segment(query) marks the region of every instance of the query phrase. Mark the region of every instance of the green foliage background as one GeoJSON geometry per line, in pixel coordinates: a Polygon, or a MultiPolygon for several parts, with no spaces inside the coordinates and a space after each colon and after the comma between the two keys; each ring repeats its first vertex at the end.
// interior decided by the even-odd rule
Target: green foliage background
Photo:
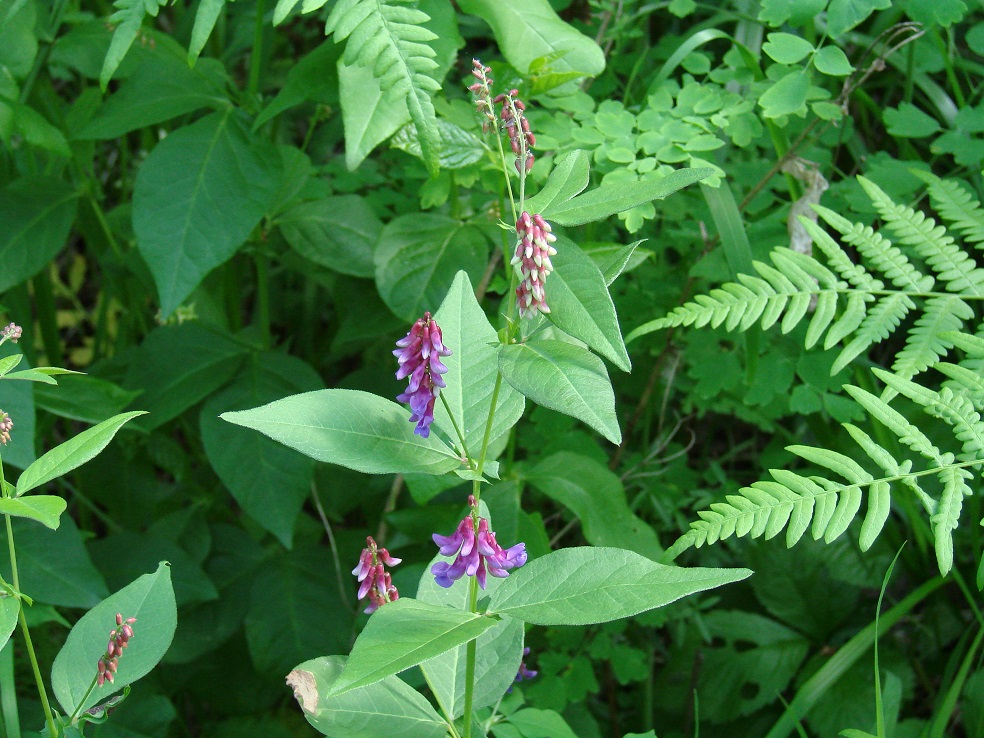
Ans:
{"type": "MultiPolygon", "coordinates": [[[[431,532],[449,533],[460,516],[465,479],[321,464],[262,435],[262,418],[226,423],[218,417],[326,387],[396,396],[391,348],[413,320],[471,281],[482,310],[495,328],[509,286],[500,269],[514,248],[502,174],[465,87],[472,56],[490,65],[501,89],[518,88],[537,139],[530,211],[555,207],[557,316],[569,275],[603,275],[613,297],[561,327],[598,352],[597,389],[576,418],[537,406],[495,444],[500,476],[483,495],[503,544],[524,540],[533,560],[562,545],[620,546],[653,560],[754,569],[748,581],[609,624],[529,629],[530,663],[541,675],[504,699],[496,738],[651,735],[807,736],[984,736],[981,491],[982,321],[984,14],[973,0],[762,0],[701,4],[685,0],[404,0],[262,1],[0,0],[0,315],[24,326],[26,364],[83,370],[49,385],[3,381],[0,405],[17,423],[2,459],[19,470],[79,429],[127,410],[143,410],[101,455],[51,488],[67,500],[70,517],[56,530],[18,531],[18,557],[42,656],[50,663],[84,609],[169,560],[179,625],[168,655],[94,736],[312,735],[283,678],[298,663],[348,651],[365,622],[348,573],[370,532],[407,562],[393,573],[401,593],[412,595],[432,553],[431,532]],[[589,185],[621,203],[617,216],[598,221],[562,204],[589,185]],[[681,167],[709,168],[710,176],[664,199],[652,200],[681,167]],[[897,223],[927,215],[946,227],[921,247],[897,223]],[[879,587],[904,542],[881,608],[877,691],[872,650],[879,587]],[[763,313],[733,306],[743,287],[767,298],[763,313]],[[841,484],[828,518],[811,499],[841,484]]],[[[24,655],[10,647],[0,657],[0,702],[18,697],[22,715],[36,715],[24,655]]],[[[516,345],[502,361],[517,383],[529,346],[516,345]]],[[[522,397],[501,399],[503,416],[520,417],[522,397]]],[[[436,451],[424,471],[446,471],[436,451]]],[[[403,674],[414,688],[425,685],[420,671],[403,674]]]]}

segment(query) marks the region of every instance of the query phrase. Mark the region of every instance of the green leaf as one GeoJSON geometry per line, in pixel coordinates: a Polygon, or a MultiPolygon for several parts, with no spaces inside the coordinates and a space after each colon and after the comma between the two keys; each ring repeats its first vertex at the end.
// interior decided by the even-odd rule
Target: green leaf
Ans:
{"type": "Polygon", "coordinates": [[[961,0],[907,0],[903,4],[906,13],[912,20],[925,26],[939,25],[945,27],[961,21],[967,11],[967,5],[961,0]]]}
{"type": "Polygon", "coordinates": [[[541,214],[568,201],[582,192],[588,186],[590,175],[588,154],[579,148],[560,155],[546,182],[537,194],[525,201],[526,210],[532,214],[541,214]]]}
{"type": "Polygon", "coordinates": [[[78,709],[86,709],[148,674],[163,657],[171,642],[177,623],[176,607],[170,577],[170,568],[162,561],[154,574],[145,574],[94,607],[76,623],[53,664],[51,678],[52,690],[65,712],[70,715],[78,709]],[[95,673],[96,662],[106,650],[108,632],[116,626],[115,615],[138,618],[133,627],[135,633],[119,662],[115,681],[95,690],[83,701],[95,673]]]}
{"type": "Polygon", "coordinates": [[[340,273],[360,277],[370,277],[374,276],[373,250],[382,230],[382,223],[362,197],[355,195],[342,195],[301,203],[290,209],[277,220],[285,239],[292,248],[307,259],[340,273]]]}
{"type": "Polygon", "coordinates": [[[378,609],[371,617],[356,642],[342,672],[328,694],[335,695],[372,684],[475,639],[496,625],[500,619],[443,606],[430,604],[409,598],[401,598],[378,609]],[[392,637],[398,633],[400,638],[392,637]]]}
{"type": "MultiPolygon", "coordinates": [[[[324,104],[338,105],[340,81],[338,71],[342,47],[329,38],[312,50],[291,66],[287,73],[285,82],[277,94],[259,114],[254,123],[254,130],[258,128],[284,111],[308,101],[312,101],[324,104]]],[[[343,109],[343,120],[346,113],[343,109]]]]}
{"type": "MultiPolygon", "coordinates": [[[[0,449],[0,454],[4,463],[23,469],[35,460],[36,456],[34,444],[35,427],[34,384],[27,382],[4,382],[2,390],[2,409],[10,415],[16,425],[10,441],[0,449]]],[[[8,357],[19,353],[17,346],[8,342],[0,346],[0,357],[8,357]]],[[[22,359],[23,366],[28,363],[26,359],[22,359]]]]}
{"type": "MultiPolygon", "coordinates": [[[[93,564],[83,544],[81,536],[71,516],[65,516],[57,530],[38,527],[33,521],[19,520],[12,521],[21,588],[38,602],[62,607],[85,608],[91,607],[109,593],[105,581],[93,564]]],[[[3,576],[7,581],[11,581],[6,533],[0,525],[0,560],[3,564],[3,576]]]]}
{"type": "Polygon", "coordinates": [[[462,11],[482,17],[492,28],[501,51],[508,62],[523,75],[529,73],[534,62],[541,57],[556,55],[552,70],[557,73],[577,72],[585,76],[598,76],[605,68],[604,54],[596,43],[559,18],[547,0],[462,0],[459,4],[462,11]]]}
{"type": "Polygon", "coordinates": [[[783,26],[787,21],[794,26],[800,26],[805,23],[812,22],[815,16],[824,10],[827,4],[827,0],[762,0],[759,12],[758,19],[774,27],[783,26]]]}
{"type": "Polygon", "coordinates": [[[876,10],[887,9],[891,7],[891,0],[831,0],[827,11],[828,31],[831,37],[836,39],[865,20],[872,13],[876,10]]]}
{"type": "MultiPolygon", "coordinates": [[[[0,92],[0,122],[6,118],[10,121],[9,125],[22,136],[24,141],[30,145],[50,152],[61,157],[70,158],[72,154],[64,135],[60,129],[49,122],[46,118],[33,108],[8,97],[0,92]]],[[[0,129],[0,133],[9,126],[5,124],[0,129]]]]}
{"type": "Polygon", "coordinates": [[[6,374],[4,378],[10,380],[16,380],[27,381],[57,386],[58,382],[52,378],[53,376],[70,375],[78,375],[81,373],[58,367],[36,367],[6,374]]]}
{"type": "Polygon", "coordinates": [[[36,495],[25,499],[7,498],[0,499],[0,514],[26,518],[34,520],[53,530],[59,527],[61,514],[65,511],[67,504],[63,498],[49,495],[36,495]]]}
{"type": "Polygon", "coordinates": [[[883,114],[883,118],[889,133],[895,136],[909,138],[921,138],[930,136],[940,131],[941,127],[937,120],[926,113],[916,106],[910,103],[903,102],[896,108],[885,108],[883,114]]]}
{"type": "Polygon", "coordinates": [[[312,460],[249,429],[244,429],[222,421],[219,416],[221,412],[232,409],[247,409],[298,392],[323,386],[316,372],[298,358],[279,353],[266,353],[259,356],[257,361],[231,386],[210,398],[202,408],[200,419],[202,443],[209,462],[242,509],[264,528],[272,533],[287,547],[291,546],[295,520],[310,493],[314,464],[312,460]]]}
{"type": "Polygon", "coordinates": [[[34,276],[59,253],[67,241],[76,213],[78,196],[75,190],[61,180],[38,176],[17,178],[0,190],[0,221],[3,225],[0,234],[0,293],[34,276]]]}
{"type": "Polygon", "coordinates": [[[187,61],[189,65],[194,66],[210,35],[226,3],[226,0],[203,0],[199,4],[197,9],[189,43],[187,61]]]}
{"type": "Polygon", "coordinates": [[[0,598],[0,649],[5,647],[19,619],[20,605],[19,600],[6,594],[0,598]]]}
{"type": "Polygon", "coordinates": [[[783,77],[760,96],[759,102],[765,116],[769,118],[774,118],[786,115],[795,114],[804,110],[809,89],[809,75],[804,71],[795,71],[783,77]]]}
{"type": "MultiPolygon", "coordinates": [[[[439,135],[436,152],[442,169],[458,169],[466,167],[486,157],[487,148],[478,137],[456,125],[442,119],[437,119],[437,128],[439,135]]],[[[415,124],[410,123],[399,130],[390,141],[390,146],[404,151],[418,158],[424,158],[415,124]]]]}
{"type": "Polygon", "coordinates": [[[245,632],[250,655],[257,670],[281,678],[304,654],[334,652],[349,649],[352,619],[339,597],[338,588],[332,584],[324,587],[326,573],[331,571],[322,546],[313,545],[296,548],[266,561],[260,570],[253,575],[249,606],[245,621],[245,632]],[[330,625],[325,620],[329,612],[331,619],[330,625]]]}
{"type": "Polygon", "coordinates": [[[615,410],[614,393],[603,362],[584,348],[556,340],[540,340],[533,342],[503,346],[499,354],[499,368],[505,380],[529,399],[543,406],[578,418],[596,430],[616,445],[622,441],[615,410]]]}
{"type": "Polygon", "coordinates": [[[616,182],[604,184],[597,188],[567,201],[545,209],[542,216],[552,223],[567,226],[581,225],[606,218],[611,215],[654,200],[663,198],[684,187],[710,175],[714,171],[707,168],[677,170],[659,179],[630,182],[616,182]]]}
{"type": "Polygon", "coordinates": [[[110,16],[109,21],[115,28],[99,77],[101,89],[105,90],[110,80],[123,60],[140,30],[145,14],[155,17],[168,0],[115,0],[113,6],[118,9],[110,16]]]}
{"type": "Polygon", "coordinates": [[[231,111],[210,115],[171,134],[154,149],[138,171],[133,196],[133,224],[139,250],[152,273],[160,296],[162,313],[166,318],[186,299],[208,273],[234,255],[263,216],[275,193],[275,173],[238,116],[231,111]]]}
{"type": "Polygon", "coordinates": [[[70,136],[74,139],[91,139],[106,140],[116,138],[130,132],[208,107],[229,106],[228,98],[223,89],[225,72],[218,60],[205,60],[195,68],[190,68],[184,60],[165,53],[139,65],[114,94],[110,95],[92,118],[70,136]]]}
{"type": "Polygon", "coordinates": [[[376,147],[412,120],[404,98],[392,97],[385,94],[373,73],[373,65],[357,63],[348,64],[340,60],[337,65],[345,142],[345,162],[348,170],[355,170],[376,147]]]}
{"type": "Polygon", "coordinates": [[[569,508],[581,522],[586,540],[594,546],[614,546],[631,550],[651,558],[657,557],[663,552],[654,530],[631,511],[627,503],[625,491],[619,477],[593,459],[570,451],[560,451],[542,460],[529,471],[529,483],[545,495],[569,508]]]}
{"type": "Polygon", "coordinates": [[[796,64],[814,52],[814,45],[802,37],[787,33],[769,33],[767,42],[762,45],[762,51],[775,61],[784,64],[796,64]]]}
{"type": "MultiPolygon", "coordinates": [[[[452,350],[452,354],[442,359],[449,371],[443,376],[447,386],[440,395],[447,401],[458,427],[465,436],[465,442],[474,459],[478,458],[484,436],[497,376],[497,334],[477,301],[467,274],[460,270],[434,318],[442,330],[444,344],[452,350]]],[[[507,384],[501,382],[490,437],[490,442],[504,435],[522,416],[525,405],[524,397],[507,384]]],[[[458,439],[443,402],[435,404],[435,425],[457,443],[458,439]]]]}
{"type": "Polygon", "coordinates": [[[478,229],[442,215],[423,213],[416,213],[398,217],[385,226],[375,252],[376,280],[380,296],[393,313],[407,321],[414,321],[428,310],[433,311],[443,300],[458,271],[463,269],[474,283],[480,279],[484,271],[488,253],[487,241],[478,229]]]}
{"type": "Polygon", "coordinates": [[[447,733],[447,725],[425,697],[395,676],[390,676],[376,683],[333,696],[328,696],[345,665],[345,656],[328,656],[307,661],[294,668],[287,676],[287,684],[294,690],[294,694],[308,722],[323,734],[343,736],[347,738],[378,738],[382,736],[398,736],[402,738],[443,738],[447,733]]]}
{"type": "Polygon", "coordinates": [[[35,387],[34,393],[37,406],[57,416],[92,424],[100,423],[108,417],[119,413],[139,395],[141,391],[127,391],[115,383],[96,377],[84,375],[70,375],[60,380],[58,387],[44,386],[35,387]]]}
{"type": "Polygon", "coordinates": [[[493,596],[487,613],[506,615],[539,625],[583,625],[606,622],[635,615],[673,602],[685,596],[745,579],[753,573],[746,569],[679,568],[661,565],[633,552],[616,548],[577,547],[559,550],[528,562],[524,567],[511,573],[493,596]]]}
{"type": "Polygon", "coordinates": [[[832,76],[846,76],[852,73],[854,69],[844,52],[838,47],[834,46],[826,46],[819,50],[813,59],[813,63],[816,69],[822,73],[832,76]]]}
{"type": "Polygon", "coordinates": [[[0,377],[3,377],[15,368],[24,358],[22,354],[16,354],[16,353],[0,359],[0,377]]]}
{"type": "Polygon", "coordinates": [[[558,253],[551,259],[555,269],[551,274],[547,288],[547,299],[552,311],[546,315],[552,323],[570,335],[582,341],[626,372],[631,371],[631,363],[624,344],[613,301],[609,293],[604,277],[595,262],[573,242],[561,235],[555,244],[558,253]]]}
{"type": "Polygon", "coordinates": [[[150,414],[137,424],[144,428],[153,429],[176,417],[228,382],[239,368],[246,355],[247,348],[218,329],[207,328],[203,323],[188,322],[177,325],[160,327],[150,333],[136,352],[123,384],[127,390],[141,390],[138,405],[150,414]]]}
{"type": "MultiPolygon", "coordinates": [[[[522,659],[524,628],[522,621],[505,617],[477,639],[474,687],[472,698],[473,709],[494,705],[514,682],[522,659]]],[[[462,645],[421,663],[423,673],[444,713],[456,718],[463,714],[465,692],[466,646],[462,645]]],[[[468,610],[469,590],[469,577],[460,578],[449,588],[440,588],[430,570],[433,563],[447,560],[438,554],[427,566],[420,580],[416,597],[421,602],[464,610],[468,610]]],[[[500,586],[504,579],[489,577],[483,596],[489,596],[500,586]]]]}
{"type": "Polygon", "coordinates": [[[16,493],[18,497],[31,490],[71,471],[85,463],[101,452],[109,443],[124,424],[135,417],[145,414],[142,410],[118,415],[80,433],[50,450],[24,470],[18,480],[16,493]]]}
{"type": "Polygon", "coordinates": [[[427,439],[414,434],[408,411],[395,403],[367,392],[339,389],[327,389],[291,396],[251,410],[224,413],[219,417],[232,423],[256,430],[319,461],[337,464],[362,472],[380,474],[417,472],[441,474],[457,468],[461,460],[433,433],[427,439]]]}
{"type": "Polygon", "coordinates": [[[610,248],[591,248],[589,254],[601,269],[607,286],[611,285],[624,272],[633,270],[644,262],[654,252],[644,249],[638,249],[639,245],[643,243],[646,239],[641,239],[623,247],[616,248],[617,244],[612,244],[610,248]]]}
{"type": "Polygon", "coordinates": [[[508,716],[508,725],[516,727],[524,737],[528,736],[540,738],[578,738],[566,721],[554,710],[530,708],[525,708],[515,712],[508,716]]]}

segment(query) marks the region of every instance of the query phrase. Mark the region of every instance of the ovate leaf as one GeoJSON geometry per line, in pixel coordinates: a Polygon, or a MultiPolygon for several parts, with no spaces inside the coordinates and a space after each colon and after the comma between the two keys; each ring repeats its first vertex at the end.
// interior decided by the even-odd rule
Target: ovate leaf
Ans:
{"type": "Polygon", "coordinates": [[[442,474],[460,466],[460,459],[433,433],[427,439],[413,433],[414,425],[408,422],[409,411],[393,402],[367,392],[338,389],[327,389],[295,395],[249,410],[223,413],[220,418],[262,433],[317,460],[340,465],[363,472],[380,474],[417,472],[442,474]]]}
{"type": "Polygon", "coordinates": [[[488,613],[506,615],[540,625],[584,625],[624,618],[662,606],[686,596],[747,578],[752,572],[746,569],[679,568],[661,565],[633,552],[616,548],[579,547],[559,550],[531,561],[511,574],[493,595],[488,613]]]}
{"type": "Polygon", "coordinates": [[[284,238],[293,249],[309,260],[343,274],[361,277],[372,277],[374,273],[373,250],[382,229],[382,223],[362,197],[355,195],[342,195],[301,203],[290,209],[278,219],[284,238]]]}
{"type": "Polygon", "coordinates": [[[259,222],[275,193],[275,171],[238,116],[230,111],[208,116],[171,134],[153,150],[138,172],[133,197],[133,224],[139,250],[151,271],[158,289],[163,315],[168,316],[187,298],[209,272],[233,256],[259,222]]]}
{"type": "Polygon", "coordinates": [[[0,514],[26,518],[39,522],[51,529],[57,529],[60,523],[60,517],[67,507],[66,501],[60,497],[48,495],[36,495],[24,499],[10,498],[0,498],[0,514]]]}

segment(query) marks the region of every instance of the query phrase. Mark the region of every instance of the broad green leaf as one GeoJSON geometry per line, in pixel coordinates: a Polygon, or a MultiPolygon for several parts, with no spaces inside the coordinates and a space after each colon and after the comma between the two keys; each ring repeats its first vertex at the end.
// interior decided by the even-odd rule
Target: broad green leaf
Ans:
{"type": "Polygon", "coordinates": [[[264,528],[270,531],[287,547],[291,547],[295,520],[304,503],[310,495],[314,464],[311,459],[256,432],[221,420],[219,416],[222,411],[251,408],[300,391],[315,389],[324,386],[316,372],[299,359],[283,354],[270,352],[259,356],[257,361],[231,386],[210,398],[202,408],[200,419],[202,442],[209,462],[242,509],[264,528]]]}
{"type": "Polygon", "coordinates": [[[578,195],[588,186],[590,174],[588,153],[580,149],[576,149],[560,156],[544,185],[537,194],[525,201],[525,209],[532,214],[548,212],[578,195]]]}
{"type": "MultiPolygon", "coordinates": [[[[452,355],[442,359],[449,371],[444,376],[447,387],[441,391],[442,397],[446,399],[459,428],[464,434],[468,450],[474,459],[478,458],[485,432],[498,370],[496,358],[498,340],[496,332],[476,300],[472,286],[465,272],[459,271],[435,318],[441,328],[445,345],[452,350],[452,355]]],[[[524,397],[507,384],[501,382],[489,441],[501,437],[521,418],[525,405],[524,397]]],[[[443,402],[435,404],[435,425],[457,443],[458,439],[443,402]]]]}
{"type": "Polygon", "coordinates": [[[50,450],[30,465],[20,476],[18,480],[16,493],[18,497],[31,490],[71,471],[90,460],[105,448],[124,424],[135,417],[146,414],[142,411],[134,411],[118,415],[80,433],[50,450]]]}
{"type": "Polygon", "coordinates": [[[36,495],[25,499],[7,498],[0,499],[0,514],[26,518],[34,520],[53,530],[59,527],[61,514],[65,511],[67,504],[63,498],[49,495],[36,495]]]}
{"type": "Polygon", "coordinates": [[[21,354],[15,353],[0,359],[0,377],[3,377],[13,370],[25,357],[21,354]]]}
{"type": "Polygon", "coordinates": [[[43,386],[34,387],[35,403],[41,408],[57,416],[93,424],[99,423],[108,417],[119,413],[140,395],[140,391],[129,391],[112,382],[92,376],[84,375],[73,375],[60,379],[57,387],[43,386]]]}
{"type": "Polygon", "coordinates": [[[809,89],[809,77],[806,71],[795,71],[783,77],[761,95],[759,102],[765,116],[769,118],[773,118],[797,113],[804,110],[809,89]]]}
{"type": "MultiPolygon", "coordinates": [[[[511,618],[504,618],[477,639],[474,688],[472,698],[475,709],[495,704],[514,682],[522,657],[524,630],[522,621],[511,618]]],[[[420,666],[443,711],[455,718],[463,715],[465,686],[466,646],[461,646],[423,662],[420,666]]],[[[438,586],[430,569],[435,562],[448,560],[438,554],[427,566],[419,584],[416,597],[421,602],[464,610],[468,608],[470,577],[459,578],[449,589],[438,586]]],[[[483,596],[491,595],[504,580],[489,576],[483,596]]],[[[505,547],[514,541],[502,539],[502,531],[497,528],[505,547]]]]}
{"type": "Polygon", "coordinates": [[[224,90],[224,69],[218,60],[207,59],[194,68],[190,68],[185,60],[168,55],[160,55],[158,59],[148,60],[138,66],[116,92],[110,95],[92,118],[70,136],[74,139],[113,139],[135,130],[163,122],[202,108],[228,106],[229,102],[224,90]]]}
{"type": "Polygon", "coordinates": [[[345,162],[349,170],[355,170],[375,148],[411,121],[405,100],[385,95],[373,73],[372,67],[355,62],[349,65],[340,59],[337,65],[345,142],[345,162]]]}
{"type": "Polygon", "coordinates": [[[686,186],[702,179],[712,174],[713,170],[706,168],[677,170],[659,179],[634,182],[622,182],[606,184],[547,209],[541,215],[550,222],[566,226],[582,225],[589,222],[596,221],[656,199],[661,199],[686,186]]]}
{"type": "Polygon", "coordinates": [[[123,384],[127,390],[142,390],[135,404],[150,414],[137,424],[144,428],[153,429],[176,417],[229,381],[239,368],[246,355],[247,347],[218,329],[207,327],[203,324],[188,322],[173,326],[163,326],[150,333],[136,352],[123,384]]]}
{"type": "MultiPolygon", "coordinates": [[[[52,124],[40,113],[32,107],[21,103],[0,93],[0,121],[7,119],[15,132],[19,133],[27,144],[47,151],[60,157],[70,158],[72,154],[64,135],[60,129],[52,124]]],[[[8,129],[8,124],[4,124],[0,130],[8,129]]]]}
{"type": "Polygon", "coordinates": [[[830,0],[827,11],[828,31],[831,37],[835,39],[856,26],[866,19],[876,10],[883,10],[891,7],[891,0],[830,0]]]}
{"type": "Polygon", "coordinates": [[[59,253],[66,243],[76,214],[78,193],[62,180],[38,176],[17,178],[0,190],[0,221],[3,225],[0,234],[0,293],[34,276],[59,253]]]}
{"type": "Polygon", "coordinates": [[[401,598],[378,609],[371,617],[356,642],[341,674],[332,686],[329,694],[335,695],[372,684],[475,639],[495,626],[499,619],[444,606],[430,604],[409,598],[401,598]]]}
{"type": "Polygon", "coordinates": [[[208,273],[234,255],[263,216],[275,193],[275,175],[268,157],[262,155],[259,142],[253,140],[239,116],[231,111],[210,115],[171,134],[154,149],[138,171],[133,195],[133,224],[139,250],[151,271],[158,289],[163,316],[168,316],[190,295],[208,273]]]}
{"type": "Polygon", "coordinates": [[[759,12],[758,19],[774,27],[783,26],[787,21],[793,26],[800,26],[807,22],[812,22],[815,16],[822,12],[827,4],[827,0],[762,0],[759,12]]]}
{"type": "Polygon", "coordinates": [[[640,265],[652,255],[653,251],[637,248],[646,239],[641,239],[618,249],[614,243],[610,248],[590,248],[588,253],[602,271],[607,286],[611,285],[623,273],[634,269],[640,265]]]}
{"type": "MultiPolygon", "coordinates": [[[[83,544],[81,536],[71,516],[65,516],[57,530],[40,527],[33,521],[16,519],[12,521],[21,589],[36,601],[61,607],[90,608],[109,592],[102,576],[93,564],[83,544]]],[[[0,525],[0,561],[3,567],[3,577],[11,582],[5,526],[0,525]]]]}
{"type": "Polygon", "coordinates": [[[631,550],[651,558],[658,557],[662,552],[657,536],[651,527],[633,513],[628,506],[624,489],[619,477],[594,459],[571,452],[563,451],[546,457],[529,471],[529,483],[540,491],[573,511],[581,522],[586,540],[594,546],[615,546],[631,550]]]}
{"type": "Polygon", "coordinates": [[[376,683],[338,695],[328,696],[345,665],[345,656],[326,656],[304,662],[293,669],[287,676],[287,683],[292,689],[305,717],[311,725],[325,735],[344,736],[348,738],[379,738],[385,736],[404,738],[443,738],[447,733],[447,725],[424,696],[395,676],[390,676],[376,683]]]}
{"type": "Polygon", "coordinates": [[[341,195],[298,204],[278,218],[278,224],[287,243],[296,251],[309,260],[343,274],[361,277],[370,277],[374,276],[373,250],[382,230],[382,223],[363,198],[357,195],[341,195]]]}
{"type": "Polygon", "coordinates": [[[532,65],[538,58],[554,55],[558,57],[552,67],[554,72],[577,72],[585,76],[597,76],[605,69],[605,59],[602,50],[595,42],[559,18],[547,0],[462,0],[459,4],[462,11],[482,17],[492,28],[501,51],[508,62],[523,75],[529,72],[532,65]]]}
{"type": "Polygon", "coordinates": [[[685,596],[745,579],[753,573],[746,569],[681,568],[658,564],[634,552],[616,548],[577,547],[559,550],[528,562],[525,566],[513,572],[494,593],[488,610],[489,614],[506,615],[539,625],[584,625],[620,619],[668,604],[685,596]]]}
{"type": "Polygon", "coordinates": [[[801,61],[814,51],[814,45],[800,36],[782,32],[768,34],[768,41],[762,45],[762,51],[775,61],[784,64],[795,64],[801,61]]]}
{"type": "Polygon", "coordinates": [[[336,464],[367,473],[383,474],[416,472],[443,474],[460,466],[460,459],[433,433],[427,439],[413,433],[414,425],[408,422],[409,411],[393,402],[367,392],[341,389],[327,389],[291,396],[251,410],[223,413],[220,417],[230,422],[262,433],[319,461],[336,464]]]}
{"type": "Polygon", "coordinates": [[[5,647],[18,621],[20,609],[20,603],[18,599],[5,593],[0,598],[0,649],[5,647]]]}
{"type": "Polygon", "coordinates": [[[71,716],[78,708],[87,709],[149,673],[163,657],[171,642],[177,624],[177,616],[168,563],[162,561],[155,572],[144,575],[95,606],[76,623],[53,664],[51,677],[52,691],[65,712],[71,716]],[[116,627],[115,617],[118,612],[125,618],[138,618],[132,626],[135,632],[120,660],[114,683],[107,682],[85,697],[94,675],[97,661],[107,648],[107,632],[116,627]]]}
{"type": "Polygon", "coordinates": [[[607,358],[624,371],[631,371],[631,363],[624,344],[614,305],[608,290],[604,277],[595,262],[572,241],[560,235],[555,245],[558,253],[551,259],[555,268],[547,284],[547,299],[552,311],[546,315],[552,323],[570,335],[584,342],[591,348],[607,358]]]}
{"type": "Polygon", "coordinates": [[[813,59],[813,63],[817,70],[824,74],[835,76],[846,76],[854,71],[854,67],[850,63],[844,52],[838,46],[826,46],[819,50],[813,59]]]}
{"type": "Polygon", "coordinates": [[[508,716],[508,724],[519,729],[524,738],[528,736],[540,738],[578,738],[566,721],[554,710],[531,708],[523,708],[508,716]]]}
{"type": "Polygon", "coordinates": [[[15,0],[11,2],[0,3],[0,68],[6,68],[12,81],[16,79],[22,80],[29,75],[38,51],[38,38],[35,30],[39,4],[26,0],[15,0]]]}
{"type": "MultiPolygon", "coordinates": [[[[442,119],[437,119],[437,130],[440,137],[437,143],[436,152],[442,169],[458,169],[466,167],[484,158],[488,149],[478,137],[456,125],[442,119]]],[[[417,134],[416,127],[412,122],[401,128],[390,141],[390,146],[406,152],[423,160],[423,154],[417,134]]]]}
{"type": "Polygon", "coordinates": [[[904,5],[906,14],[912,20],[925,26],[941,25],[947,27],[962,20],[967,10],[967,4],[962,0],[909,0],[904,5]]]}
{"type": "Polygon", "coordinates": [[[376,282],[381,297],[394,314],[410,322],[414,321],[426,311],[434,311],[440,305],[459,270],[464,270],[474,283],[480,279],[484,270],[488,254],[488,244],[479,229],[442,215],[422,213],[401,216],[389,222],[383,230],[375,251],[376,282]]]}
{"type": "Polygon", "coordinates": [[[250,655],[257,670],[281,678],[304,654],[336,652],[349,649],[352,619],[341,600],[333,578],[330,558],[326,559],[324,547],[309,545],[284,552],[265,562],[254,576],[245,623],[245,633],[250,655]]]}
{"type": "Polygon", "coordinates": [[[570,415],[583,421],[616,445],[622,441],[615,410],[614,393],[603,362],[587,350],[571,344],[555,340],[541,340],[533,342],[503,346],[499,354],[499,368],[507,382],[532,401],[550,409],[570,415]]]}

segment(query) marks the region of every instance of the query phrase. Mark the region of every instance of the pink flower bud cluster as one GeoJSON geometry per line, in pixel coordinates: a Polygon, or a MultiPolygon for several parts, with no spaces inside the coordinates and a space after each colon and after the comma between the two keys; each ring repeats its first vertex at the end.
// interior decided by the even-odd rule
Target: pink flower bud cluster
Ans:
{"type": "Polygon", "coordinates": [[[358,593],[359,600],[368,596],[369,604],[363,612],[370,614],[384,604],[397,600],[399,596],[397,589],[392,583],[390,574],[385,571],[385,566],[397,566],[403,559],[392,557],[385,548],[379,548],[371,535],[367,540],[367,548],[363,549],[359,563],[352,572],[361,584],[358,593]]]}
{"type": "Polygon", "coordinates": [[[12,420],[8,414],[0,410],[0,444],[6,445],[10,440],[10,432],[14,425],[12,420]]]}
{"type": "Polygon", "coordinates": [[[487,133],[491,129],[497,128],[498,122],[493,105],[491,91],[493,80],[489,74],[492,68],[484,66],[478,59],[473,59],[473,65],[472,74],[478,81],[467,88],[476,95],[476,106],[479,113],[483,118],[483,132],[487,133]]]}
{"type": "Polygon", "coordinates": [[[11,341],[12,343],[16,343],[21,338],[23,331],[21,327],[12,322],[0,330],[0,338],[11,341]]]}
{"type": "Polygon", "coordinates": [[[97,685],[101,687],[108,679],[110,683],[114,682],[114,675],[117,671],[119,662],[124,650],[128,646],[128,642],[134,635],[132,625],[136,622],[136,618],[131,617],[124,620],[121,614],[117,612],[116,617],[117,628],[110,631],[109,640],[105,654],[99,660],[97,666],[97,685]]]}
{"type": "Polygon", "coordinates": [[[452,351],[443,345],[442,331],[428,311],[416,321],[406,337],[396,342],[398,349],[392,352],[398,357],[399,367],[395,377],[399,380],[410,377],[407,390],[396,398],[399,402],[409,402],[411,410],[410,422],[417,422],[414,433],[425,438],[429,436],[435,403],[440,391],[446,385],[441,376],[449,370],[441,361],[441,357],[451,356],[452,351]]]}
{"type": "Polygon", "coordinates": [[[530,129],[529,120],[524,116],[525,104],[517,98],[518,90],[514,89],[495,97],[492,102],[501,104],[501,111],[500,116],[509,137],[511,149],[516,156],[515,165],[518,173],[529,173],[534,163],[534,156],[530,150],[535,146],[535,137],[530,129]]]}
{"type": "Polygon", "coordinates": [[[519,238],[514,256],[511,261],[521,281],[516,290],[518,308],[521,317],[534,317],[539,313],[549,313],[550,309],[546,303],[545,282],[553,267],[550,257],[556,255],[557,251],[551,244],[556,241],[549,224],[538,213],[532,216],[524,210],[517,222],[516,229],[519,238]]]}
{"type": "Polygon", "coordinates": [[[464,575],[476,576],[480,587],[484,590],[486,586],[487,574],[501,578],[507,577],[509,569],[523,566],[528,561],[524,543],[519,543],[505,550],[496,542],[495,533],[490,530],[488,519],[477,516],[477,505],[474,496],[469,496],[470,513],[461,521],[453,536],[431,535],[443,556],[455,556],[453,563],[439,562],[432,566],[431,571],[438,585],[447,588],[464,575]],[[476,532],[476,517],[478,527],[476,532]]]}

